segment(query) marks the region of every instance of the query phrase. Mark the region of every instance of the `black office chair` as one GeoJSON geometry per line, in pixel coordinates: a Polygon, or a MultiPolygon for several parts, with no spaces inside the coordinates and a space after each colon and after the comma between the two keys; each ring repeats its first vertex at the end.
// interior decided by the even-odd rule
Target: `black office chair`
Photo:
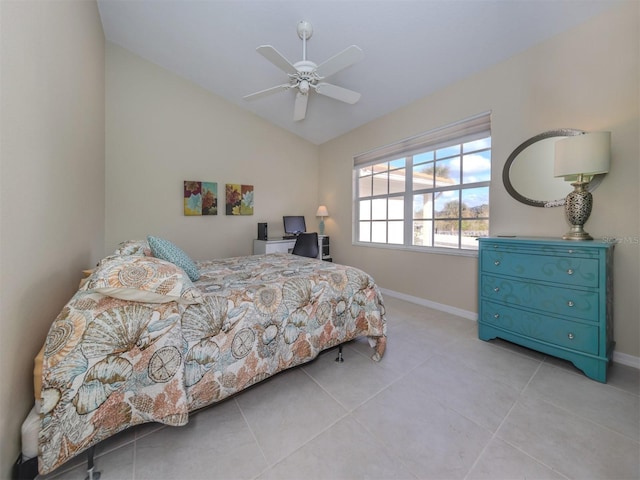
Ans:
{"type": "Polygon", "coordinates": [[[314,232],[312,233],[302,233],[298,234],[294,247],[291,253],[297,255],[312,258],[317,258],[319,253],[318,242],[318,234],[314,232]]]}

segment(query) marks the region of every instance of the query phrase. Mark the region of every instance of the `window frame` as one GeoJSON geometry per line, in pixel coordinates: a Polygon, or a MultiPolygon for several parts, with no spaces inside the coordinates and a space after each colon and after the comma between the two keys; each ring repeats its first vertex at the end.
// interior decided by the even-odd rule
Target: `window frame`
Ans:
{"type": "MultiPolygon", "coordinates": [[[[471,153],[483,153],[492,150],[490,111],[480,114],[365,153],[354,156],[352,192],[352,244],[356,246],[394,249],[419,252],[469,256],[477,256],[478,248],[462,248],[462,242],[465,237],[462,230],[463,212],[459,211],[456,220],[458,224],[457,246],[453,247],[413,245],[414,225],[416,219],[414,213],[414,201],[416,195],[452,191],[458,191],[458,205],[462,205],[462,200],[465,190],[476,188],[487,188],[487,201],[490,206],[491,166],[488,180],[464,183],[464,155],[471,153]],[[389,226],[388,204],[386,218],[378,220],[387,226],[386,242],[360,241],[360,202],[364,199],[359,196],[361,178],[360,169],[385,163],[391,164],[400,159],[405,160],[404,169],[405,178],[403,192],[391,192],[388,180],[386,193],[374,194],[374,173],[371,174],[371,194],[363,198],[367,200],[386,199],[401,197],[404,202],[403,231],[403,243],[389,243],[389,226]],[[458,153],[445,158],[459,158],[461,163],[458,182],[452,185],[437,186],[435,181],[431,187],[414,190],[413,175],[416,164],[415,160],[416,155],[458,145],[458,153]],[[461,145],[488,137],[490,141],[488,147],[465,153],[461,145]]],[[[362,221],[369,222],[369,239],[372,238],[374,219],[371,218],[372,210],[370,206],[370,216],[362,221]]],[[[433,166],[444,159],[436,159],[434,153],[433,166]]],[[[490,214],[479,219],[490,222],[490,214]]],[[[435,215],[431,214],[430,222],[436,221],[435,215]]],[[[427,162],[419,161],[417,165],[427,162]]],[[[387,173],[391,169],[387,165],[387,173]]]]}

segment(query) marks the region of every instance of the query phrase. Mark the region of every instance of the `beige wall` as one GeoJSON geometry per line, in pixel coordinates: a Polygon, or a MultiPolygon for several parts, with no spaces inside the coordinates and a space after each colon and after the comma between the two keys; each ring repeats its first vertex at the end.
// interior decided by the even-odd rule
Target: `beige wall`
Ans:
{"type": "Polygon", "coordinates": [[[111,43],[107,43],[107,88],[106,140],[107,144],[106,231],[106,247],[109,252],[122,240],[144,238],[149,234],[161,236],[173,241],[195,259],[208,259],[251,254],[258,222],[268,222],[270,236],[283,235],[282,215],[305,215],[308,229],[316,229],[318,154],[317,147],[204,90],[198,86],[151,63],[111,43]],[[218,182],[218,193],[222,195],[217,216],[186,217],[183,213],[182,193],[184,180],[218,182]],[[255,207],[253,216],[226,216],[223,203],[225,183],[254,185],[255,207]]]}
{"type": "Polygon", "coordinates": [[[326,222],[335,260],[359,266],[371,273],[383,288],[471,312],[477,312],[477,258],[352,246],[351,177],[354,155],[486,111],[492,111],[492,142],[491,233],[558,237],[568,229],[562,208],[545,209],[527,206],[512,199],[504,189],[501,178],[503,166],[511,151],[528,138],[547,130],[565,128],[612,131],[612,169],[594,195],[595,207],[585,229],[594,235],[622,238],[615,252],[615,324],[616,354],[618,359],[636,361],[640,354],[639,274],[640,270],[639,127],[640,44],[639,35],[640,3],[630,2],[575,29],[560,35],[517,56],[321,146],[320,151],[320,200],[327,205],[331,215],[326,222]]]}
{"type": "Polygon", "coordinates": [[[0,349],[0,478],[9,478],[11,465],[19,453],[21,424],[33,404],[33,359],[42,345],[50,324],[76,289],[82,270],[94,264],[104,252],[104,38],[96,3],[91,1],[4,1],[0,2],[0,96],[0,349]]]}

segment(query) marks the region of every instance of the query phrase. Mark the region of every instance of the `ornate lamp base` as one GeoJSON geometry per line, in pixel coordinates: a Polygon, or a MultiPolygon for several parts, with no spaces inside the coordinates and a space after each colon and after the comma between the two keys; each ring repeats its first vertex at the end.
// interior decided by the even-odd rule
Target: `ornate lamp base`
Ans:
{"type": "Polygon", "coordinates": [[[593,240],[593,237],[583,230],[583,226],[587,221],[591,213],[593,203],[592,194],[586,188],[589,182],[576,182],[571,184],[574,186],[574,191],[567,195],[565,203],[565,212],[567,220],[572,226],[569,232],[566,233],[561,237],[566,240],[593,240]]]}
{"type": "Polygon", "coordinates": [[[578,226],[575,226],[571,228],[569,232],[566,233],[561,237],[566,240],[593,240],[592,236],[583,230],[582,225],[578,226]]]}
{"type": "Polygon", "coordinates": [[[323,218],[321,216],[321,220],[319,224],[319,233],[320,235],[324,235],[324,229],[325,227],[323,218]]]}

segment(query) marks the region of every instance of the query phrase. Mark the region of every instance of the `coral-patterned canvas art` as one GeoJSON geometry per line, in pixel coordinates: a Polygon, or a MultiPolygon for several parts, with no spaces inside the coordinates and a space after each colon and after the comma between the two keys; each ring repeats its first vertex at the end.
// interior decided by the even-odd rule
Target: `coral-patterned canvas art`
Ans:
{"type": "Polygon", "coordinates": [[[213,182],[184,181],[184,215],[188,216],[217,215],[217,183],[213,182]]]}
{"type": "Polygon", "coordinates": [[[254,189],[253,185],[226,184],[225,193],[225,206],[227,215],[253,215],[254,203],[254,189]]]}

